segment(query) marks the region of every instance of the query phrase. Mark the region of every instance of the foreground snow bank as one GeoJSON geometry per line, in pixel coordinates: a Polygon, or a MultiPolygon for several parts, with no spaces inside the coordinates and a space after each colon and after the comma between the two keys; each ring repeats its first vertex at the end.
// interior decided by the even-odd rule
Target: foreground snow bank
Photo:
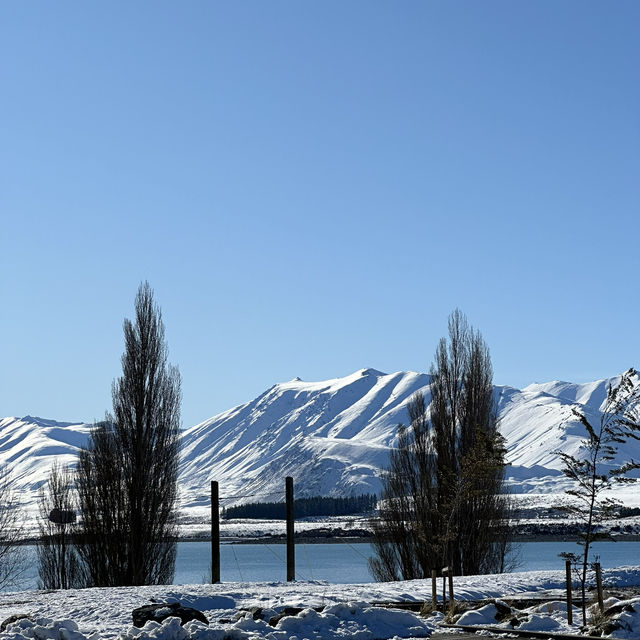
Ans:
{"type": "Polygon", "coordinates": [[[34,620],[29,618],[23,618],[8,625],[2,636],[7,638],[11,638],[17,640],[29,639],[34,640],[100,640],[99,634],[93,633],[87,636],[79,632],[78,626],[73,620],[53,621],[45,619],[34,620]]]}
{"type": "MultiPolygon", "coordinates": [[[[409,612],[376,608],[364,603],[344,603],[326,607],[321,613],[308,608],[293,616],[283,617],[273,627],[262,619],[254,620],[250,612],[240,617],[232,624],[213,623],[209,625],[194,620],[182,626],[178,617],[169,617],[162,622],[148,621],[142,629],[132,626],[118,636],[118,640],[255,640],[262,638],[273,640],[294,640],[302,637],[311,640],[339,640],[345,638],[360,640],[375,640],[394,637],[405,638],[429,637],[437,627],[437,622],[442,615],[427,620],[420,618],[409,612]]],[[[77,624],[71,620],[60,621],[21,619],[9,625],[2,636],[8,640],[99,640],[100,635],[95,632],[86,636],[79,632],[77,624]]]]}
{"type": "MultiPolygon", "coordinates": [[[[456,623],[465,626],[499,627],[507,632],[512,630],[543,631],[566,634],[580,634],[581,628],[582,613],[580,608],[573,607],[572,611],[574,623],[569,626],[568,622],[566,602],[560,601],[547,602],[520,610],[499,601],[464,613],[457,618],[456,623]]],[[[588,628],[589,634],[603,637],[636,640],[640,637],[640,597],[623,600],[610,596],[605,602],[605,611],[602,615],[596,603],[587,609],[588,628]]]]}
{"type": "MultiPolygon", "coordinates": [[[[317,581],[284,583],[234,583],[111,588],[58,591],[39,591],[0,593],[0,622],[13,615],[29,615],[31,620],[25,619],[8,626],[0,636],[0,640],[193,640],[269,638],[273,640],[352,638],[356,640],[371,640],[394,637],[426,637],[434,630],[441,616],[425,619],[408,611],[389,610],[371,606],[374,602],[427,601],[431,600],[431,580],[415,580],[405,582],[340,585],[317,581]],[[191,623],[179,628],[173,618],[161,623],[149,623],[142,629],[132,627],[132,610],[146,604],[176,601],[205,613],[210,625],[191,623]],[[284,617],[273,626],[268,625],[269,618],[281,612],[286,607],[298,607],[303,610],[296,615],[284,617]],[[261,608],[264,619],[254,619],[251,608],[261,608]]],[[[461,577],[454,580],[456,600],[477,600],[518,596],[524,598],[543,596],[557,601],[514,613],[523,628],[543,630],[577,630],[568,626],[562,600],[564,596],[564,571],[541,571],[498,575],[461,577]]],[[[602,628],[607,636],[621,638],[640,638],[639,602],[632,600],[626,602],[607,602],[607,606],[621,605],[614,617],[620,624],[616,629],[602,628]]],[[[640,566],[603,570],[605,587],[640,587],[640,566]]],[[[509,624],[508,620],[498,621],[492,608],[474,612],[476,621],[468,624],[509,624]]]]}

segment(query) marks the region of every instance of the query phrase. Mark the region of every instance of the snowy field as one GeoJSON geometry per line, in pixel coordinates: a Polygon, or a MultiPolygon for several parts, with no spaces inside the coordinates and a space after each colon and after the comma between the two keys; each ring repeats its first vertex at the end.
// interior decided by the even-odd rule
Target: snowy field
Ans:
{"type": "MultiPolygon", "coordinates": [[[[360,640],[427,637],[441,628],[442,614],[424,616],[405,610],[381,608],[373,605],[379,602],[428,601],[431,597],[431,583],[428,579],[407,582],[339,585],[322,582],[269,583],[233,583],[58,591],[14,592],[0,594],[0,615],[3,620],[13,615],[26,614],[31,616],[11,624],[0,634],[1,638],[16,640],[105,640],[119,638],[123,640],[252,640],[266,637],[272,640],[333,639],[349,638],[360,640]],[[191,622],[181,627],[177,618],[169,618],[161,623],[149,622],[142,628],[132,627],[131,610],[150,603],[158,603],[158,608],[176,601],[204,612],[210,623],[191,622]],[[271,626],[268,621],[284,611],[285,606],[302,609],[281,618],[271,626]]],[[[454,579],[456,600],[471,601],[498,599],[498,603],[468,603],[473,609],[464,613],[457,621],[464,624],[500,626],[509,632],[513,619],[523,629],[550,632],[579,633],[579,611],[574,609],[574,625],[568,626],[563,587],[564,573],[559,570],[487,576],[474,576],[454,579]],[[511,609],[506,617],[495,614],[505,610],[500,601],[512,597],[546,600],[523,610],[511,609]]],[[[640,638],[640,565],[603,570],[605,589],[639,587],[618,598],[608,597],[605,604],[611,611],[603,637],[640,638]]]]}

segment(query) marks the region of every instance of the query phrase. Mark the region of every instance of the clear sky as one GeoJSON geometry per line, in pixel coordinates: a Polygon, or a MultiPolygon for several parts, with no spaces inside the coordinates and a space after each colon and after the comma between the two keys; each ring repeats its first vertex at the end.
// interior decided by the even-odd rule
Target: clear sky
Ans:
{"type": "Polygon", "coordinates": [[[640,363],[638,267],[640,263],[640,7],[639,1],[340,1],[24,2],[0,2],[0,215],[1,219],[0,416],[34,415],[68,421],[100,419],[110,407],[110,383],[120,372],[123,318],[131,317],[137,285],[148,278],[163,312],[171,359],[183,376],[183,426],[188,427],[294,377],[313,380],[342,376],[361,368],[427,371],[450,312],[458,306],[491,346],[496,383],[517,386],[557,379],[580,382],[614,375],[640,363]]]}

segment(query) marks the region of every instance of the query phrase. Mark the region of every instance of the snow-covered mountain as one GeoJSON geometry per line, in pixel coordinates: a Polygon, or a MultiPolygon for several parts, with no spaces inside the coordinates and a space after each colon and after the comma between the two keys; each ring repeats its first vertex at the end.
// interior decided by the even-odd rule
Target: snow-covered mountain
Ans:
{"type": "Polygon", "coordinates": [[[54,459],[64,466],[74,465],[80,448],[86,444],[92,424],[58,422],[30,416],[19,418],[0,418],[0,465],[4,465],[11,475],[11,484],[14,491],[22,495],[25,502],[30,502],[35,498],[40,487],[47,478],[54,459]]]}
{"type": "MultiPolygon", "coordinates": [[[[298,379],[274,385],[256,399],[222,413],[183,432],[180,484],[183,509],[195,513],[208,506],[210,479],[218,480],[222,496],[240,496],[233,503],[254,499],[280,500],[283,496],[285,475],[294,476],[297,496],[379,492],[381,470],[387,463],[389,449],[395,445],[397,424],[407,422],[407,402],[416,391],[422,390],[429,401],[429,375],[412,372],[385,373],[365,368],[345,377],[319,382],[306,382],[298,379]]],[[[596,422],[609,384],[616,384],[618,377],[585,384],[558,382],[534,384],[520,390],[505,386],[495,388],[501,430],[507,441],[510,466],[507,474],[512,490],[517,493],[548,493],[561,491],[565,486],[556,450],[578,453],[584,430],[571,411],[577,406],[596,422]]],[[[54,457],[64,464],[73,463],[79,447],[86,442],[90,425],[61,423],[29,417],[0,419],[0,463],[6,463],[13,473],[14,485],[26,504],[34,507],[39,487],[46,478],[54,457]]],[[[640,459],[640,442],[626,443],[620,457],[640,459]]]]}

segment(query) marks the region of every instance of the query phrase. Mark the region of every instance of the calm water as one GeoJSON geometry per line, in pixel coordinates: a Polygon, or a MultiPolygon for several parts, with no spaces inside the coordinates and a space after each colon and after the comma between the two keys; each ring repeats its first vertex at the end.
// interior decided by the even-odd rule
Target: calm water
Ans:
{"type": "MultiPolygon", "coordinates": [[[[372,554],[372,547],[367,543],[336,543],[332,544],[300,544],[296,546],[296,577],[301,580],[324,580],[334,583],[350,583],[371,582],[372,578],[368,571],[367,560],[372,554]]],[[[240,581],[286,581],[286,553],[284,544],[222,544],[221,549],[221,578],[223,582],[240,581]]],[[[188,584],[208,582],[210,571],[210,542],[183,542],[178,544],[178,555],[174,584],[188,584]]],[[[555,569],[560,570],[564,568],[564,561],[557,555],[564,551],[579,552],[578,544],[567,542],[528,542],[518,545],[519,571],[555,569]]],[[[603,568],[640,563],[640,542],[601,542],[593,545],[592,560],[598,554],[603,568]]],[[[32,563],[22,582],[21,589],[35,589],[37,582],[37,571],[34,563],[36,547],[25,547],[32,563]]]]}

